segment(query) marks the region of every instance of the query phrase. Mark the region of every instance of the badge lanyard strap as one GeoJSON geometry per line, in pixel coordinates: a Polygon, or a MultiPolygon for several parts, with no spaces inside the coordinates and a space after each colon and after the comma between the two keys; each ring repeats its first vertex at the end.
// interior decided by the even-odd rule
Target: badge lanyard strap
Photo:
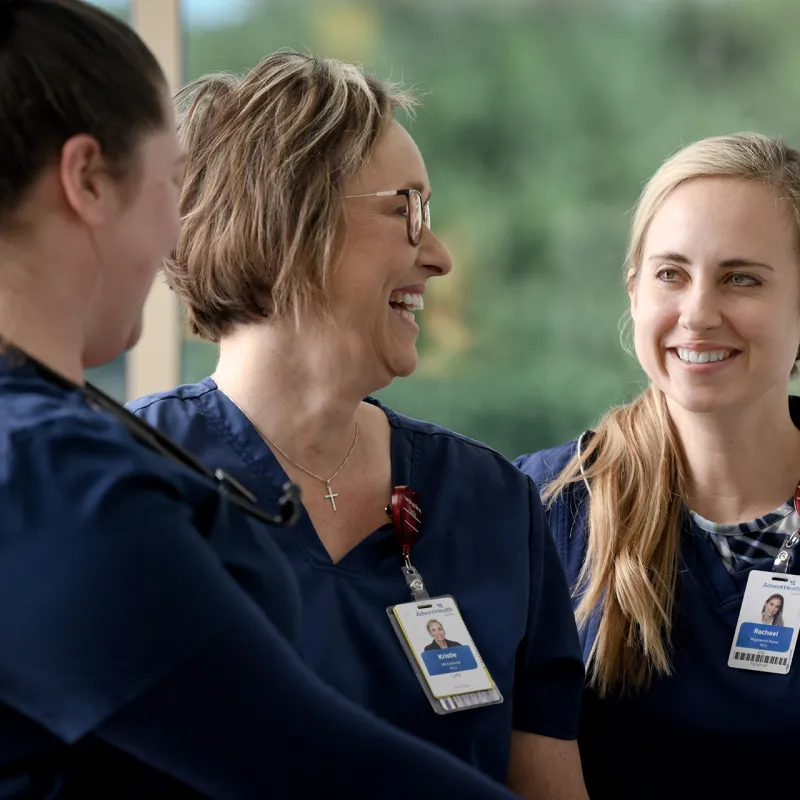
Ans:
{"type": "Polygon", "coordinates": [[[417,493],[407,486],[398,486],[393,489],[391,504],[385,509],[392,520],[395,534],[400,545],[403,560],[402,571],[407,585],[414,600],[426,600],[430,598],[421,575],[411,562],[411,553],[421,534],[421,510],[417,493]]]}
{"type": "MultiPolygon", "coordinates": [[[[800,531],[796,531],[787,535],[781,548],[775,558],[773,566],[773,572],[780,573],[787,573],[794,561],[794,551],[800,540],[800,531]]],[[[800,514],[800,481],[796,488],[794,496],[794,507],[798,514],[800,514]]]]}

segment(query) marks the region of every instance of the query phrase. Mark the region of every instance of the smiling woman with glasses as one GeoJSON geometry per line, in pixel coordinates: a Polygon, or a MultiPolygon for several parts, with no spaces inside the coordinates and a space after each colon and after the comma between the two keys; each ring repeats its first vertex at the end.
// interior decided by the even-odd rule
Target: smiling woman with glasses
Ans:
{"type": "Polygon", "coordinates": [[[213,377],[133,402],[130,408],[239,481],[270,509],[288,478],[301,488],[303,511],[294,530],[272,532],[298,577],[303,601],[301,649],[308,664],[340,692],[398,726],[440,746],[528,798],[585,798],[575,736],[584,673],[566,583],[534,485],[498,453],[449,431],[397,414],[373,398],[373,393],[417,368],[418,313],[429,281],[446,278],[452,268],[450,253],[430,228],[430,181],[416,143],[393,115],[414,106],[411,96],[342,62],[283,52],[269,57],[241,78],[208,77],[189,86],[178,96],[180,136],[188,154],[181,198],[184,221],[174,256],[166,265],[167,279],[185,305],[193,331],[220,346],[219,364],[213,377]],[[447,629],[451,647],[428,653],[427,608],[447,629]],[[403,613],[412,614],[403,637],[403,613]]]}

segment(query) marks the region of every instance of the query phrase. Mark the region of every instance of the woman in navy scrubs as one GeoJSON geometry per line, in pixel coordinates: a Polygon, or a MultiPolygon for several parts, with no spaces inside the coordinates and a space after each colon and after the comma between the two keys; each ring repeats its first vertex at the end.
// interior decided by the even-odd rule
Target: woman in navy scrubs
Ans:
{"type": "Polygon", "coordinates": [[[134,412],[187,446],[207,463],[221,466],[271,508],[288,478],[301,486],[304,507],[296,529],[272,532],[299,580],[305,614],[300,634],[300,651],[317,673],[351,699],[401,727],[439,745],[529,798],[585,798],[575,737],[584,673],[564,575],[533,483],[491,449],[434,425],[400,416],[370,396],[417,366],[418,313],[429,282],[451,272],[451,256],[430,228],[430,184],[419,150],[393,112],[413,105],[410,96],[341,62],[283,52],[269,57],[242,78],[209,77],[182,92],[180,134],[188,155],[181,199],[184,221],[175,255],[166,266],[167,279],[184,302],[194,332],[220,345],[220,361],[213,377],[133,402],[134,412]],[[410,557],[432,596],[453,594],[475,646],[505,701],[444,716],[433,711],[387,617],[387,608],[411,600],[400,548],[386,510],[398,485],[418,493],[422,531],[410,557]]]}
{"type": "MultiPolygon", "coordinates": [[[[741,798],[759,796],[782,780],[774,758],[769,769],[752,758],[736,759],[744,743],[773,738],[800,715],[800,663],[780,675],[728,666],[742,609],[744,623],[784,612],[784,603],[760,588],[742,607],[748,578],[770,584],[776,557],[800,525],[794,497],[800,474],[800,405],[787,395],[800,344],[800,153],[774,138],[745,134],[703,140],[687,147],[664,163],[644,189],[633,220],[626,276],[636,353],[651,385],[631,403],[613,410],[577,441],[518,459],[542,490],[558,549],[572,585],[589,680],[584,699],[579,740],[588,789],[593,798],[741,798]]],[[[787,599],[796,578],[777,577],[787,599]]],[[[796,605],[784,625],[798,627],[796,605]]]]}
{"type": "Polygon", "coordinates": [[[84,367],[106,362],[133,345],[139,336],[143,303],[159,263],[174,245],[178,224],[177,195],[182,159],[166,84],[156,61],[130,29],[107,14],[77,0],[3,0],[0,11],[0,462],[0,796],[8,800],[161,798],[418,797],[511,798],[509,791],[449,755],[380,722],[324,686],[288,645],[298,632],[300,606],[296,582],[283,556],[257,518],[264,518],[229,481],[225,497],[191,457],[84,383],[84,367]]]}

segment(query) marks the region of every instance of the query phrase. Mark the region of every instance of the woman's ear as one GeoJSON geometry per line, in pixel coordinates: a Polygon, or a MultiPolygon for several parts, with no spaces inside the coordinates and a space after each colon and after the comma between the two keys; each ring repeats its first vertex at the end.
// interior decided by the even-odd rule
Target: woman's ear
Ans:
{"type": "Polygon", "coordinates": [[[85,134],[79,134],[66,141],[62,148],[59,166],[59,176],[64,197],[74,214],[90,226],[97,226],[104,223],[112,206],[116,204],[113,187],[99,144],[96,139],[85,134]]]}

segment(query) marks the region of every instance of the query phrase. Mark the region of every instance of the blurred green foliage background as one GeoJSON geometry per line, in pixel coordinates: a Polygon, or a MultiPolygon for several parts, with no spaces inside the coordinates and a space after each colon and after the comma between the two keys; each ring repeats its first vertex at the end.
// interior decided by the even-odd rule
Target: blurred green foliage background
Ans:
{"type": "MultiPolygon", "coordinates": [[[[244,0],[210,24],[188,23],[186,35],[187,80],[211,71],[244,71],[269,52],[286,47],[357,62],[381,77],[400,80],[425,93],[424,103],[410,129],[423,152],[434,189],[433,224],[455,257],[456,268],[448,279],[431,282],[422,318],[420,370],[380,393],[383,400],[403,413],[437,422],[483,441],[511,456],[569,439],[594,422],[610,405],[627,400],[645,384],[637,362],[621,348],[618,325],[628,303],[620,277],[630,213],[644,182],[664,158],[684,144],[704,136],[748,129],[781,136],[800,146],[800,3],[795,0],[583,0],[244,0]]],[[[207,343],[185,341],[183,380],[195,381],[213,371],[216,353],[207,343]]]]}

